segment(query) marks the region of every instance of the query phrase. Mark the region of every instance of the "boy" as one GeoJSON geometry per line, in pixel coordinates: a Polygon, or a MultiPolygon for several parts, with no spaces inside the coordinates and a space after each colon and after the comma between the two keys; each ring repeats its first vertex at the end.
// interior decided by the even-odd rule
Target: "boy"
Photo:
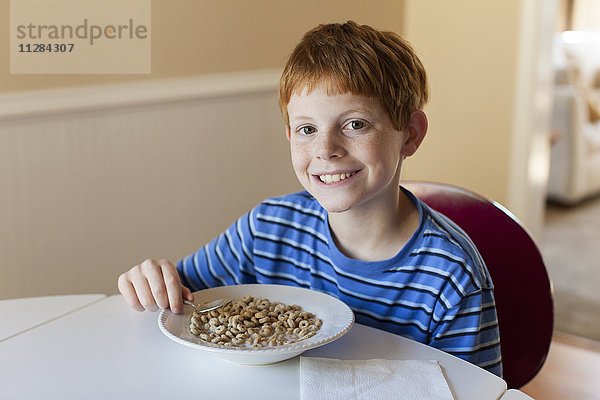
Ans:
{"type": "Polygon", "coordinates": [[[296,175],[306,191],[277,198],[268,199],[241,218],[216,239],[174,266],[167,260],[147,260],[119,277],[119,288],[130,305],[137,310],[167,308],[178,314],[182,306],[181,298],[194,299],[189,291],[215,286],[258,282],[302,286],[330,294],[347,303],[354,311],[357,322],[409,337],[463,358],[500,375],[501,369],[499,336],[491,280],[482,260],[469,238],[447,218],[432,210],[399,185],[402,161],[415,153],[427,132],[427,118],[421,109],[427,101],[428,93],[425,71],[411,47],[396,34],[349,22],[345,24],[322,25],[308,32],[292,53],[281,77],[279,98],[296,175]]]}

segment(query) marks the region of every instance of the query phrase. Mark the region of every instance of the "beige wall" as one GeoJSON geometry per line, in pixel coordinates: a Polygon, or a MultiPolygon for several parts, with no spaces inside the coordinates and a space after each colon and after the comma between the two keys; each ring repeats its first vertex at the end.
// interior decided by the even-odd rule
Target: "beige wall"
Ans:
{"type": "MultiPolygon", "coordinates": [[[[152,5],[152,75],[9,75],[9,59],[2,58],[0,78],[0,93],[26,90],[163,78],[260,69],[282,68],[288,54],[304,32],[321,23],[346,21],[351,19],[383,29],[401,31],[403,0],[375,0],[367,2],[363,0],[306,0],[302,1],[244,0],[211,1],[207,0],[153,0],[152,5]]],[[[0,19],[4,27],[9,25],[9,0],[0,0],[0,19]]],[[[0,43],[0,54],[8,55],[8,36],[3,34],[0,43]]]]}
{"type": "Polygon", "coordinates": [[[473,189],[506,205],[508,190],[508,177],[510,158],[510,150],[518,39],[520,0],[486,1],[459,0],[455,1],[431,1],[409,0],[405,12],[405,35],[417,50],[429,74],[431,98],[426,110],[430,124],[429,132],[420,150],[405,166],[405,178],[431,180],[452,183],[473,189]]]}
{"type": "MultiPolygon", "coordinates": [[[[288,53],[304,32],[319,23],[352,19],[384,29],[394,30],[404,34],[420,54],[428,71],[431,85],[431,100],[426,109],[430,120],[430,131],[419,153],[406,164],[404,177],[408,179],[425,179],[454,183],[474,189],[507,205],[508,199],[510,152],[510,137],[515,90],[521,4],[520,0],[485,2],[473,0],[446,1],[440,0],[379,0],[366,3],[358,0],[309,0],[304,2],[259,0],[247,1],[152,1],[152,75],[8,75],[8,61],[3,64],[4,71],[0,76],[0,93],[47,88],[166,78],[282,67],[288,53]]],[[[8,13],[8,0],[1,0],[0,13],[5,17],[8,13]]],[[[0,52],[8,54],[6,37],[0,44],[0,52]]]]}
{"type": "Polygon", "coordinates": [[[429,73],[432,99],[426,109],[430,122],[429,133],[417,155],[405,165],[404,178],[429,180],[453,183],[476,191],[503,204],[514,212],[537,238],[541,239],[546,182],[549,163],[549,126],[552,98],[551,63],[550,48],[557,7],[555,0],[514,0],[494,1],[458,0],[450,2],[441,0],[407,0],[405,4],[403,33],[418,51],[429,73]]]}
{"type": "MultiPolygon", "coordinates": [[[[402,27],[402,1],[388,0],[368,1],[216,1],[153,1],[153,72],[150,76],[82,75],[8,75],[8,59],[3,59],[0,77],[0,246],[0,298],[68,293],[115,293],[117,275],[147,257],[167,257],[175,261],[200,247],[264,197],[300,189],[292,170],[276,99],[277,76],[289,52],[304,32],[319,23],[352,19],[384,29],[399,31],[402,27]],[[238,91],[240,87],[255,85],[258,70],[272,69],[257,87],[238,91]],[[228,76],[212,76],[214,72],[235,74],[228,76]]],[[[9,0],[0,0],[0,17],[7,22],[9,0]]],[[[0,44],[0,52],[8,54],[6,37],[0,44]]]]}
{"type": "MultiPolygon", "coordinates": [[[[35,128],[37,121],[52,122],[54,117],[5,118],[2,114],[16,94],[38,98],[36,90],[67,87],[148,79],[161,85],[162,78],[198,76],[201,88],[211,83],[210,73],[241,71],[272,68],[275,74],[302,33],[320,22],[352,20],[403,33],[419,52],[429,73],[432,97],[426,109],[430,119],[430,131],[420,151],[406,163],[404,178],[448,182],[471,188],[510,207],[511,166],[514,162],[514,115],[519,59],[519,27],[522,15],[522,0],[483,2],[478,0],[332,1],[218,1],[153,1],[153,73],[149,76],[21,76],[8,74],[8,60],[3,59],[0,77],[0,138],[5,156],[0,158],[0,177],[12,191],[0,207],[14,228],[0,233],[0,241],[6,250],[0,263],[0,298],[28,295],[91,292],[114,293],[116,274],[145,257],[169,257],[175,259],[195,249],[259,199],[297,188],[289,163],[280,117],[276,108],[274,79],[272,92],[258,103],[247,96],[200,101],[184,110],[157,107],[90,111],[70,122],[55,121],[47,127],[28,131],[16,127],[23,122],[35,128]],[[245,146],[235,141],[239,128],[264,126],[265,115],[269,123],[262,137],[271,144],[261,149],[261,157],[250,157],[245,146]],[[218,210],[207,216],[192,196],[172,210],[168,199],[183,188],[218,210]],[[140,194],[159,180],[171,188],[157,197],[144,197],[140,194]],[[244,159],[244,196],[236,198],[236,175],[244,159]],[[228,120],[226,136],[209,136],[219,131],[219,118],[228,120]],[[60,218],[52,215],[52,209],[71,215],[66,228],[60,218]],[[132,154],[131,165],[147,182],[132,175],[127,154],[132,154]],[[166,150],[168,165],[153,163],[166,150]],[[127,224],[112,237],[111,224],[127,224]],[[160,220],[145,219],[157,210],[162,213],[160,220]],[[30,207],[33,214],[22,208],[22,216],[9,208],[30,207]],[[65,187],[59,191],[52,184],[53,177],[65,187]],[[104,166],[106,155],[118,161],[104,166]],[[134,205],[137,198],[144,202],[142,208],[134,205]],[[218,113],[209,111],[213,105],[220,107],[218,113]],[[202,116],[212,119],[210,128],[202,116]],[[183,164],[177,163],[181,154],[185,155],[183,164]],[[218,175],[210,170],[218,163],[218,175]],[[185,122],[174,130],[175,121],[185,122]],[[94,212],[95,200],[102,207],[94,212]],[[138,236],[136,226],[145,227],[138,236]],[[182,153],[171,147],[176,142],[182,153]],[[195,148],[203,155],[197,160],[195,148]],[[225,204],[217,200],[227,195],[225,204]]],[[[0,0],[0,14],[6,22],[9,0],[0,0]]],[[[127,97],[127,87],[116,86],[115,97],[127,97]]],[[[0,51],[8,55],[7,42],[1,41],[0,51]]],[[[109,89],[103,96],[111,98],[109,89]]]]}
{"type": "Polygon", "coordinates": [[[0,263],[0,299],[27,296],[93,292],[111,294],[115,292],[118,275],[146,258],[168,258],[175,262],[211,240],[264,198],[300,190],[292,170],[282,121],[276,102],[278,71],[209,76],[164,82],[159,81],[81,89],[63,89],[32,95],[27,92],[10,96],[13,103],[19,103],[12,116],[2,114],[7,96],[0,95],[0,263]],[[43,112],[26,113],[31,107],[43,112]]]}

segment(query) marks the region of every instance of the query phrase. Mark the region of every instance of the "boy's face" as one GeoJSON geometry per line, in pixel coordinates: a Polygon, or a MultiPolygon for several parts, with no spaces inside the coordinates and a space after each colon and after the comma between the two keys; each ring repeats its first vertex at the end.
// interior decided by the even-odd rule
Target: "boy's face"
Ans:
{"type": "Polygon", "coordinates": [[[316,198],[329,213],[336,213],[359,209],[372,210],[382,207],[390,206],[390,202],[396,200],[392,206],[397,207],[400,174],[403,157],[413,154],[416,148],[406,143],[408,135],[403,131],[396,130],[390,118],[378,100],[348,93],[327,95],[325,86],[321,85],[309,93],[305,90],[299,95],[293,95],[287,107],[290,125],[286,133],[290,142],[292,163],[296,174],[303,187],[316,198]]]}

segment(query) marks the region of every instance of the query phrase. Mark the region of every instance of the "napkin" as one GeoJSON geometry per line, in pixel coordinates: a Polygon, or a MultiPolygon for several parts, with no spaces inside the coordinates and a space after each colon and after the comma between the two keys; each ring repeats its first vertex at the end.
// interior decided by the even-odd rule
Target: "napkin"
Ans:
{"type": "Polygon", "coordinates": [[[349,400],[353,399],[368,400],[382,400],[391,399],[398,400],[409,399],[454,400],[438,361],[425,360],[388,360],[382,359],[360,360],[344,360],[310,357],[300,357],[301,400],[349,400]]]}

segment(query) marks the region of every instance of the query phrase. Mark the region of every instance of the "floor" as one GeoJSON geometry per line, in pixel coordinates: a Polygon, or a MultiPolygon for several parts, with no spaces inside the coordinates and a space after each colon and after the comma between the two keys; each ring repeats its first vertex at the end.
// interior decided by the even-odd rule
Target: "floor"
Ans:
{"type": "Polygon", "coordinates": [[[545,260],[547,269],[554,286],[555,314],[555,328],[560,331],[570,333],[600,341],[600,281],[600,197],[595,197],[572,207],[566,207],[553,204],[549,205],[546,211],[545,226],[540,248],[545,260]]]}
{"type": "Polygon", "coordinates": [[[600,342],[595,341],[564,333],[556,332],[554,336],[546,362],[537,376],[520,390],[537,400],[600,400],[600,342]]]}
{"type": "Polygon", "coordinates": [[[574,207],[565,207],[550,203],[547,209],[544,236],[540,247],[550,276],[554,285],[555,319],[555,332],[547,360],[539,374],[521,390],[537,400],[600,400],[600,289],[600,197],[585,201],[574,207]]]}

